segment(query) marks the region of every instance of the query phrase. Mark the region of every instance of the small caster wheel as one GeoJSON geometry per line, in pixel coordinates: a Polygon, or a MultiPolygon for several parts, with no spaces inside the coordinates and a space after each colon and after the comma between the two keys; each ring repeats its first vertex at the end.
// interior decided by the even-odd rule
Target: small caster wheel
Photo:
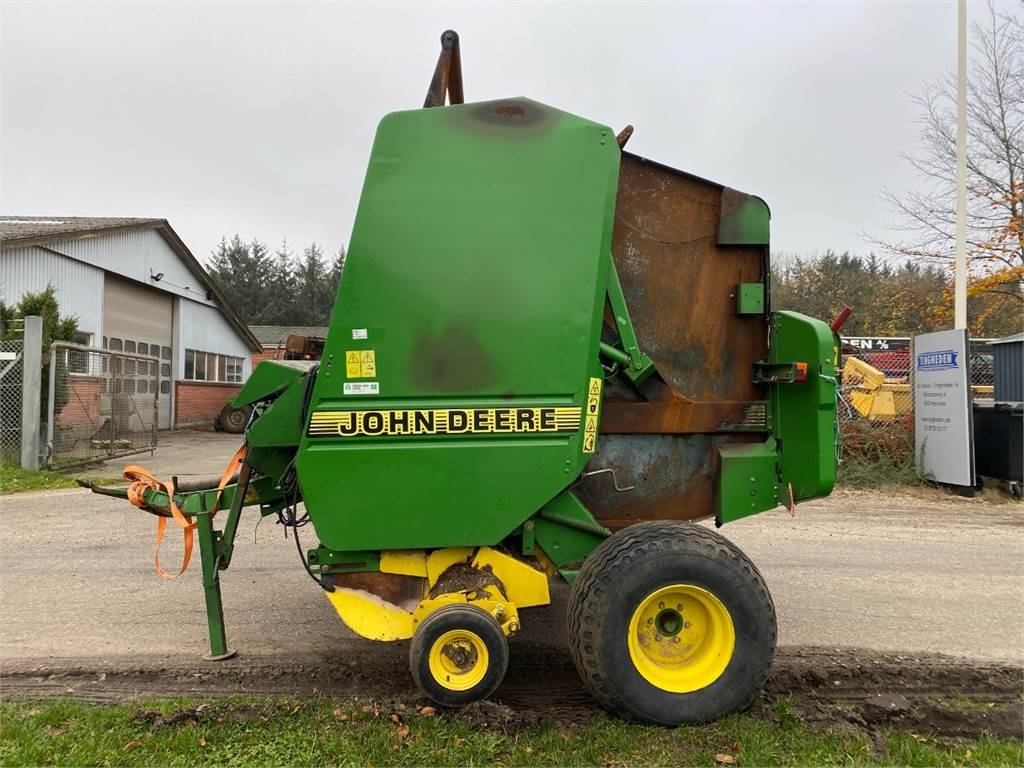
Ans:
{"type": "Polygon", "coordinates": [[[509,654],[507,641],[498,622],[486,611],[468,604],[460,603],[442,607],[429,615],[418,628],[412,639],[410,647],[410,669],[415,682],[428,697],[444,707],[459,708],[489,696],[497,689],[506,672],[509,654]]]}

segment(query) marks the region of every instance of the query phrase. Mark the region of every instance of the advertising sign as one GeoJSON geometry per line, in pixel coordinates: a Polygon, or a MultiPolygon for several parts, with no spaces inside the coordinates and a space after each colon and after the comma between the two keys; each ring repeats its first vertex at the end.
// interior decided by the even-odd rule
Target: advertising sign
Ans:
{"type": "Polygon", "coordinates": [[[915,336],[912,350],[914,387],[916,464],[919,475],[929,480],[963,486],[973,486],[975,481],[973,454],[973,433],[971,417],[971,389],[968,382],[970,363],[966,330],[951,330],[915,336]]]}

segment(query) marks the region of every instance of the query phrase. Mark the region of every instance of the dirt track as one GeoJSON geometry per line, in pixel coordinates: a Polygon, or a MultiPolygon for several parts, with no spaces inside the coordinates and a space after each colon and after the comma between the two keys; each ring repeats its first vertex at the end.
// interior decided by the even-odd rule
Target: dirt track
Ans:
{"type": "MultiPolygon", "coordinates": [[[[942,699],[959,693],[985,702],[965,725],[962,714],[950,719],[951,733],[979,728],[1020,734],[1020,695],[1024,687],[1024,510],[1021,505],[842,493],[826,501],[801,505],[795,518],[780,510],[723,528],[759,565],[774,595],[780,622],[780,647],[767,695],[789,694],[809,715],[881,723],[945,718],[942,699]]],[[[198,566],[177,582],[165,582],[152,573],[152,519],[127,505],[75,490],[6,496],[0,502],[5,533],[0,542],[2,692],[6,695],[70,694],[98,700],[178,693],[280,692],[412,696],[404,644],[376,644],[351,638],[297,562],[294,547],[270,521],[264,521],[253,540],[255,519],[243,520],[232,568],[222,576],[229,641],[240,657],[220,664],[204,663],[205,627],[198,566]]],[[[591,717],[595,709],[574,674],[564,644],[564,589],[556,589],[554,606],[527,612],[525,631],[513,641],[511,668],[497,699],[508,705],[572,719],[591,717]]],[[[175,541],[165,556],[168,566],[176,560],[175,541]]]]}

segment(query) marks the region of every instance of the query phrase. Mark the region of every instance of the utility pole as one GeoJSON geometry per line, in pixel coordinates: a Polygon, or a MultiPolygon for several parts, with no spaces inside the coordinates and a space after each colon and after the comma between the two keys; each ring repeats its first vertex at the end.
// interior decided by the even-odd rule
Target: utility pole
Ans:
{"type": "Polygon", "coordinates": [[[957,101],[956,213],[955,236],[955,276],[954,325],[955,329],[967,329],[967,265],[966,242],[966,177],[967,173],[966,160],[966,124],[967,14],[966,0],[958,0],[957,101]]]}

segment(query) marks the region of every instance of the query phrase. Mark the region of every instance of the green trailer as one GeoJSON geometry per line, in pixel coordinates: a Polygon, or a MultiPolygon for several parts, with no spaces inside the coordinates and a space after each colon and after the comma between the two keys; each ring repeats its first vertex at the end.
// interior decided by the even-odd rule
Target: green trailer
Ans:
{"type": "MultiPolygon", "coordinates": [[[[133,475],[133,503],[199,536],[212,659],[228,656],[218,574],[230,565],[240,514],[248,506],[293,528],[302,565],[354,633],[379,641],[408,640],[412,676],[428,697],[454,708],[494,693],[505,674],[511,637],[535,607],[550,603],[550,579],[569,581],[568,644],[580,676],[602,706],[632,718],[669,725],[706,721],[748,706],[768,675],[776,640],[775,610],[761,573],[736,546],[697,519],[723,523],[831,492],[835,476],[837,335],[825,322],[771,308],[768,260],[769,211],[763,200],[624,152],[628,134],[523,97],[462,104],[457,35],[447,32],[425,108],[386,115],[377,129],[323,356],[318,362],[264,361],[256,368],[232,404],[253,409],[238,473],[201,488],[179,489],[133,475]]],[[[127,498],[123,488],[92,489],[127,498]]]]}

